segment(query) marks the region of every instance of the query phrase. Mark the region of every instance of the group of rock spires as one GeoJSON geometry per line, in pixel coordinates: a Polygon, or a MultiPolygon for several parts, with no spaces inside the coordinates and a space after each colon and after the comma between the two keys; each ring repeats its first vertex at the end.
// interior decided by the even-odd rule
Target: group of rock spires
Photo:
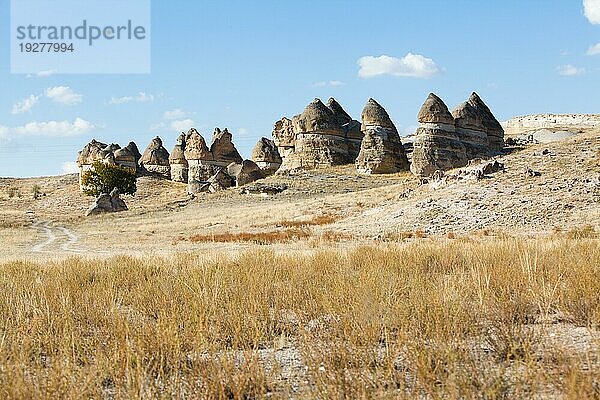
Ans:
{"type": "Polygon", "coordinates": [[[467,165],[469,160],[477,158],[486,158],[500,153],[504,146],[504,132],[502,127],[489,109],[477,94],[473,93],[466,102],[462,103],[451,113],[440,98],[431,92],[419,112],[418,117],[419,127],[416,134],[412,156],[411,171],[415,174],[421,176],[429,176],[438,170],[442,171],[467,165]]]}
{"type": "Polygon", "coordinates": [[[97,161],[102,161],[111,164],[115,164],[134,169],[137,173],[141,172],[139,163],[142,157],[135,142],[130,142],[126,147],[122,148],[116,144],[112,144],[108,145],[100,142],[94,139],[89,143],[78,153],[77,164],[80,169],[81,175],[92,168],[92,164],[97,161]]]}
{"type": "Polygon", "coordinates": [[[225,128],[222,132],[219,128],[215,128],[209,149],[202,135],[193,127],[187,134],[182,133],[178,138],[171,155],[164,147],[161,139],[157,137],[151,140],[143,155],[140,154],[135,143],[131,142],[127,147],[123,148],[116,144],[109,145],[93,140],[80,151],[77,161],[81,173],[91,169],[93,163],[97,161],[124,166],[135,170],[138,175],[148,174],[170,179],[174,181],[188,183],[188,190],[192,193],[221,190],[236,185],[242,185],[264,177],[276,171],[279,165],[275,156],[266,150],[263,157],[267,162],[262,169],[252,161],[243,159],[233,144],[231,133],[225,128]]]}
{"type": "Polygon", "coordinates": [[[360,123],[352,119],[335,99],[330,98],[326,106],[320,99],[316,99],[309,104],[301,114],[295,116],[291,119],[284,117],[276,122],[272,135],[282,161],[281,169],[285,170],[301,168],[315,168],[353,163],[358,155],[363,134],[360,129],[360,123]]]}
{"type": "Polygon", "coordinates": [[[451,113],[441,99],[434,94],[430,94],[418,113],[419,128],[416,133],[410,164],[397,130],[386,110],[372,98],[368,100],[361,114],[361,122],[354,120],[335,99],[330,98],[325,105],[319,98],[312,101],[302,113],[290,119],[285,117],[276,122],[272,133],[273,139],[261,138],[252,151],[252,160],[244,160],[234,145],[232,135],[227,129],[215,129],[209,147],[200,133],[194,128],[179,136],[171,154],[164,147],[160,137],[153,138],[142,156],[133,141],[123,148],[115,144],[109,145],[93,140],[80,151],[77,162],[82,172],[90,169],[96,160],[133,168],[139,174],[147,173],[186,183],[190,192],[219,190],[236,184],[241,185],[263,178],[276,172],[299,168],[308,169],[330,166],[354,164],[360,173],[383,174],[410,170],[418,176],[428,176],[439,170],[445,170],[465,166],[470,159],[489,157],[499,153],[504,145],[504,131],[490,110],[477,94],[473,93],[467,101],[461,104],[451,113]]]}
{"type": "Polygon", "coordinates": [[[451,114],[442,99],[431,93],[418,114],[420,126],[417,133],[410,165],[397,130],[385,109],[373,99],[369,99],[361,114],[362,124],[352,119],[335,99],[330,98],[326,105],[317,99],[310,103],[302,113],[290,119],[285,117],[276,122],[273,132],[273,140],[282,160],[281,170],[341,165],[355,163],[358,172],[373,174],[393,173],[409,169],[418,176],[428,176],[438,170],[446,170],[463,166],[471,159],[491,156],[500,152],[504,144],[504,133],[501,125],[478,95],[474,93],[451,114]]]}
{"type": "Polygon", "coordinates": [[[232,140],[232,134],[226,129],[215,128],[209,149],[204,138],[196,129],[192,128],[188,133],[179,136],[171,157],[171,179],[175,181],[188,182],[188,192],[193,193],[205,191],[215,191],[228,188],[234,185],[240,186],[255,180],[263,178],[267,175],[252,160],[243,160],[232,140]]]}

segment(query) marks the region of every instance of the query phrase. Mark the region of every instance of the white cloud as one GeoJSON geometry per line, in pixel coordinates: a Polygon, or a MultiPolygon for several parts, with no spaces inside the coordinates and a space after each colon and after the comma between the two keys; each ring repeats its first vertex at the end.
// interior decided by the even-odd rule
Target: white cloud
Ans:
{"type": "Polygon", "coordinates": [[[191,119],[185,119],[181,120],[176,120],[172,121],[170,126],[173,131],[182,132],[186,132],[195,125],[195,121],[191,119]]]}
{"type": "Polygon", "coordinates": [[[144,92],[140,92],[135,96],[127,96],[116,98],[112,98],[109,103],[112,104],[121,104],[133,102],[138,102],[142,103],[146,102],[150,102],[154,101],[155,97],[153,94],[148,94],[144,92]]]}
{"type": "Polygon", "coordinates": [[[40,71],[36,73],[36,77],[47,77],[55,74],[56,72],[56,70],[48,70],[44,71],[40,71]]]}
{"type": "Polygon", "coordinates": [[[317,82],[312,85],[314,87],[337,87],[345,85],[345,83],[341,81],[335,80],[331,80],[329,81],[325,81],[317,82]]]}
{"type": "Polygon", "coordinates": [[[31,95],[25,99],[13,105],[11,112],[14,115],[23,113],[29,111],[37,104],[39,100],[39,96],[33,95],[34,94],[31,95]]]}
{"type": "Polygon", "coordinates": [[[570,64],[569,64],[558,67],[558,71],[560,75],[565,76],[576,76],[581,75],[585,73],[585,69],[574,66],[570,64]]]}
{"type": "Polygon", "coordinates": [[[182,110],[180,109],[172,109],[174,110],[169,110],[164,113],[163,118],[166,120],[173,120],[186,118],[188,114],[182,110]]]}
{"type": "Polygon", "coordinates": [[[587,55],[593,56],[594,55],[599,55],[600,53],[600,43],[597,43],[589,48],[587,52],[587,55]]]}
{"type": "Polygon", "coordinates": [[[9,130],[15,136],[34,136],[57,137],[68,137],[82,135],[91,132],[96,126],[90,122],[78,117],[72,122],[64,121],[31,122],[21,126],[9,130]]]}
{"type": "Polygon", "coordinates": [[[49,98],[55,102],[65,105],[72,106],[78,104],[82,102],[82,95],[75,92],[68,86],[58,86],[56,87],[52,87],[45,90],[45,95],[49,98]]]}
{"type": "Polygon", "coordinates": [[[600,0],[583,0],[584,13],[589,22],[593,24],[600,24],[600,0]]]}
{"type": "Polygon", "coordinates": [[[67,161],[62,163],[61,168],[62,174],[69,174],[78,173],[79,171],[79,167],[78,167],[76,162],[71,161],[67,161]]]}
{"type": "Polygon", "coordinates": [[[149,128],[152,131],[157,131],[165,129],[167,126],[168,125],[164,122],[158,122],[160,123],[151,124],[149,128]]]}
{"type": "Polygon", "coordinates": [[[48,77],[53,75],[58,71],[54,70],[43,70],[45,71],[40,71],[34,74],[29,74],[28,73],[27,78],[31,78],[35,77],[40,78],[48,77]]]}
{"type": "Polygon", "coordinates": [[[359,69],[358,75],[362,78],[369,78],[384,75],[389,75],[402,77],[423,78],[430,78],[441,73],[441,69],[432,59],[416,54],[409,53],[404,57],[400,58],[383,55],[378,57],[370,56],[361,57],[358,61],[359,69]]]}

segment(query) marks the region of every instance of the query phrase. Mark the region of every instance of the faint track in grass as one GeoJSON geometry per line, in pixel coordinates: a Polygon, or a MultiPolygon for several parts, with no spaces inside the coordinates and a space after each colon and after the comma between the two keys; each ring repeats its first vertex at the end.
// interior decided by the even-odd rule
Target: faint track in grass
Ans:
{"type": "Polygon", "coordinates": [[[55,226],[51,220],[49,221],[38,221],[33,223],[31,227],[37,230],[41,234],[45,236],[44,240],[32,246],[31,251],[33,253],[53,253],[57,252],[80,253],[86,253],[87,250],[73,247],[78,243],[79,237],[66,227],[62,226],[55,226]]]}

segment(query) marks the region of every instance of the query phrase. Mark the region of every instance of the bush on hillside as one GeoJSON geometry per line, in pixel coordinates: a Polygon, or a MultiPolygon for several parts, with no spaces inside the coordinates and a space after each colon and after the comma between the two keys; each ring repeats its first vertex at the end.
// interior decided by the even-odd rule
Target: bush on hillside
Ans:
{"type": "Polygon", "coordinates": [[[83,193],[89,196],[98,196],[102,193],[110,193],[113,189],[117,188],[121,194],[128,194],[132,195],[137,191],[136,182],[136,172],[132,169],[124,167],[118,165],[108,164],[99,161],[92,164],[92,169],[84,172],[81,179],[81,183],[83,188],[83,193]]]}

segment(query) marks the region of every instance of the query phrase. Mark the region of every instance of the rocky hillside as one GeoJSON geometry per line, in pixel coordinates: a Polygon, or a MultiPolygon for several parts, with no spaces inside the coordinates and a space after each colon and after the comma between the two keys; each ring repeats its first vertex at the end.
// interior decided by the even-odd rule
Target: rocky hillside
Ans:
{"type": "Polygon", "coordinates": [[[535,114],[537,115],[519,116],[511,119],[502,123],[506,137],[516,137],[526,134],[537,134],[559,133],[557,138],[563,138],[571,136],[575,134],[591,130],[591,129],[600,128],[600,114],[535,114]]]}
{"type": "Polygon", "coordinates": [[[600,228],[600,128],[566,140],[511,149],[496,160],[505,167],[486,170],[487,161],[437,174],[430,178],[419,178],[407,171],[384,175],[366,175],[358,173],[353,165],[308,171],[291,171],[274,175],[250,185],[278,186],[286,189],[278,194],[236,188],[214,193],[202,193],[191,199],[186,192],[186,184],[145,176],[138,181],[139,189],[135,197],[124,197],[130,210],[116,214],[86,218],[82,216],[92,200],[80,194],[76,176],[47,178],[0,180],[0,237],[8,247],[8,254],[16,256],[32,255],[32,249],[53,240],[38,256],[47,256],[47,251],[69,255],[73,249],[91,255],[120,253],[171,252],[202,248],[223,251],[238,251],[241,247],[257,244],[235,242],[235,235],[278,235],[298,226],[304,239],[286,243],[286,248],[306,249],[314,239],[345,243],[360,243],[413,236],[426,237],[437,236],[466,237],[483,232],[492,235],[549,235],[589,226],[600,228]],[[191,242],[193,236],[231,234],[232,241],[220,244],[191,242]],[[34,186],[39,186],[42,196],[35,200],[32,194],[34,186]],[[45,237],[49,229],[54,236],[45,237]]]}
{"type": "Polygon", "coordinates": [[[419,231],[426,235],[455,234],[459,235],[479,231],[493,234],[524,235],[550,234],[588,225],[599,227],[600,221],[600,131],[585,133],[570,139],[546,144],[538,144],[521,150],[515,149],[509,154],[496,158],[506,169],[478,178],[472,172],[477,168],[473,167],[447,172],[431,179],[426,183],[397,194],[395,199],[383,202],[378,206],[340,222],[337,227],[344,231],[367,235],[392,236],[396,233],[419,231]]]}

